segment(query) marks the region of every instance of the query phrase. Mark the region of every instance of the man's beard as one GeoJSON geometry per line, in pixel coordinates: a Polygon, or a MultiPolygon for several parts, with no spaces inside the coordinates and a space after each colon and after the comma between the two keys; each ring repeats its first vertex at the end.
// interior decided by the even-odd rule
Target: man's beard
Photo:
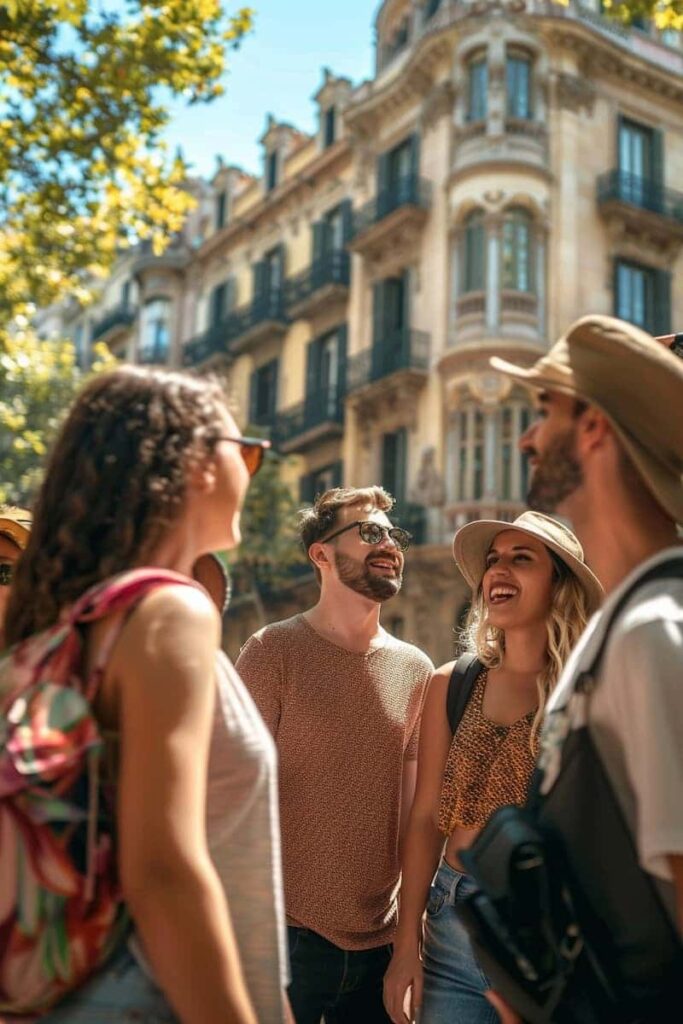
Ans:
{"type": "Polygon", "coordinates": [[[538,460],[534,469],[527,497],[528,505],[536,511],[547,513],[555,512],[558,508],[583,482],[583,472],[575,453],[575,440],[576,434],[574,428],[570,428],[551,442],[542,456],[537,456],[538,460]]]}
{"type": "Polygon", "coordinates": [[[379,603],[387,600],[394,596],[400,591],[402,584],[402,575],[397,566],[397,575],[392,577],[374,574],[367,565],[339,552],[335,552],[335,565],[339,579],[348,588],[365,597],[379,603]]]}

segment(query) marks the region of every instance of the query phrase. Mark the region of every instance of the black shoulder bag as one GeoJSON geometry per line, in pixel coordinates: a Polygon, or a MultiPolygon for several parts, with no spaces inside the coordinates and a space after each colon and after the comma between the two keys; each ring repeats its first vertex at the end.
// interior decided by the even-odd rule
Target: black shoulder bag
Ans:
{"type": "Polygon", "coordinates": [[[461,860],[481,889],[462,904],[461,916],[478,959],[491,984],[529,1024],[655,1024],[679,1018],[683,946],[651,876],[640,867],[634,842],[586,724],[587,704],[612,625],[636,590],[652,580],[683,577],[683,557],[677,557],[643,575],[615,606],[593,659],[577,678],[569,706],[550,715],[544,728],[544,759],[550,749],[559,757],[559,769],[548,793],[542,794],[544,771],[537,769],[525,808],[505,807],[494,813],[469,850],[460,853],[461,860]],[[571,721],[577,708],[582,718],[571,721]]]}
{"type": "Polygon", "coordinates": [[[448,720],[452,735],[456,732],[472,693],[474,686],[483,666],[475,654],[464,653],[456,661],[450,677],[447,691],[446,706],[448,720]]]}

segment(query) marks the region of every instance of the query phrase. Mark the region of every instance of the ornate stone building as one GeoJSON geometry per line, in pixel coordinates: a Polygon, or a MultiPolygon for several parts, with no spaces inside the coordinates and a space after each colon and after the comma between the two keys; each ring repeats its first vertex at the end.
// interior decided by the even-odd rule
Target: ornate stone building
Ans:
{"type": "MultiPolygon", "coordinates": [[[[608,22],[592,4],[558,5],[547,0],[385,0],[376,15],[377,63],[375,77],[357,87],[327,71],[316,95],[320,128],[311,137],[269,117],[262,139],[264,172],[259,178],[222,164],[211,182],[195,184],[199,205],[179,242],[161,257],[135,253],[112,281],[105,309],[91,333],[132,357],[214,369],[226,376],[242,422],[268,427],[278,448],[291,456],[285,471],[304,502],[329,485],[382,483],[398,497],[397,519],[412,531],[417,543],[409,554],[404,592],[385,609],[384,625],[426,649],[437,662],[448,659],[467,596],[451,560],[450,542],[456,526],[479,516],[512,519],[523,507],[527,472],[516,446],[531,416],[531,397],[488,369],[493,353],[531,364],[575,317],[589,311],[618,314],[660,334],[683,328],[683,194],[674,188],[683,181],[683,52],[678,38],[608,22]]],[[[266,604],[269,617],[284,617],[312,602],[316,589],[310,577],[301,577],[266,604]]],[[[226,641],[232,654],[259,623],[254,605],[238,596],[228,617],[226,641]]]]}

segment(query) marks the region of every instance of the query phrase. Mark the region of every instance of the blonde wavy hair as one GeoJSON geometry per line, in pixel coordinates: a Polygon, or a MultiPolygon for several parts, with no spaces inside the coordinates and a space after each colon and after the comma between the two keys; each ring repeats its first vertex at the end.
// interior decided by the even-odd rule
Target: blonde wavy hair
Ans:
{"type": "MultiPolygon", "coordinates": [[[[546,621],[547,640],[546,647],[546,662],[536,681],[538,696],[538,707],[531,729],[530,744],[533,754],[538,750],[538,736],[547,700],[555,687],[567,658],[584,630],[590,614],[587,593],[580,581],[561,559],[547,548],[553,563],[553,584],[551,602],[546,621]]],[[[461,637],[464,647],[476,656],[487,669],[498,668],[503,664],[505,649],[505,632],[488,623],[488,615],[481,584],[467,616],[461,637]]]]}

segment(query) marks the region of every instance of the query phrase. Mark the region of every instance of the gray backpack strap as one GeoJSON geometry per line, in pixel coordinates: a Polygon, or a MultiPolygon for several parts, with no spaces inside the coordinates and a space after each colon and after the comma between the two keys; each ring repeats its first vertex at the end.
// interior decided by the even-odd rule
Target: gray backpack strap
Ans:
{"type": "Polygon", "coordinates": [[[461,720],[477,679],[483,667],[477,656],[468,652],[460,656],[455,663],[448,685],[446,704],[447,716],[452,734],[455,733],[461,720]]]}

